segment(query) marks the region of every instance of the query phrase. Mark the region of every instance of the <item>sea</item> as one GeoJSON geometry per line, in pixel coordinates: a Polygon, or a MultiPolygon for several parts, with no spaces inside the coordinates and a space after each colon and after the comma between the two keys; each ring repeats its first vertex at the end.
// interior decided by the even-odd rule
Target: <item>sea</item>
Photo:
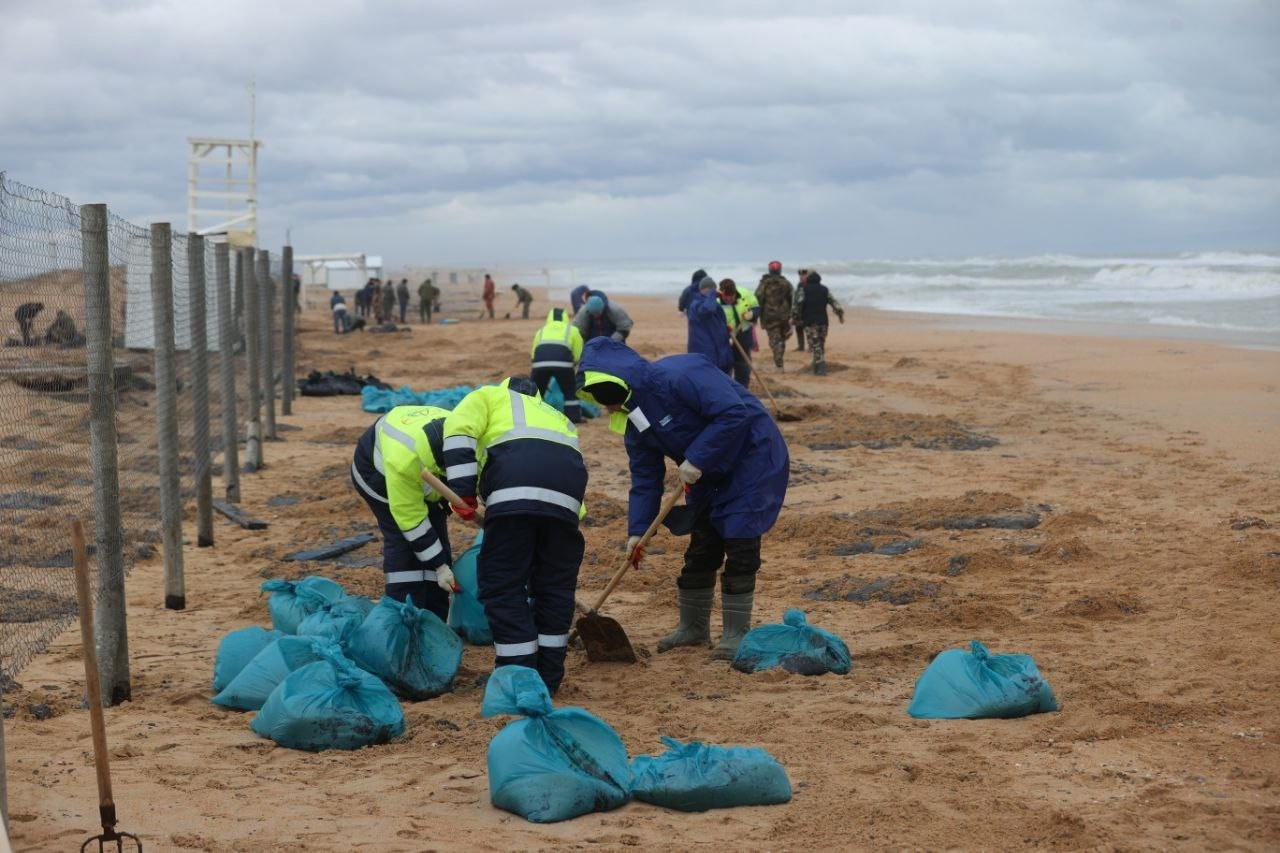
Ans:
{"type": "MultiPolygon", "coordinates": [[[[844,305],[893,311],[975,318],[1006,318],[1146,329],[1154,336],[1195,337],[1280,349],[1280,252],[1203,252],[1174,254],[1118,256],[1055,255],[903,260],[836,260],[805,262],[821,273],[824,282],[844,305]]],[[[688,283],[695,264],[606,262],[554,268],[549,277],[559,291],[565,282],[585,283],[611,294],[675,295],[688,283]]],[[[709,261],[700,265],[718,279],[728,278],[754,287],[763,272],[766,261],[709,261]]],[[[784,272],[794,283],[797,264],[784,262],[784,272]]]]}

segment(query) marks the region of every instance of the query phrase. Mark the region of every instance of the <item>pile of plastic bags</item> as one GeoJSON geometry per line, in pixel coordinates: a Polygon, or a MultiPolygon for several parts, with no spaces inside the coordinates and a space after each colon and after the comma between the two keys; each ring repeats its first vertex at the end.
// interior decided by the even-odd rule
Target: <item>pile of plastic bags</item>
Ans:
{"type": "Polygon", "coordinates": [[[663,739],[673,749],[658,757],[639,755],[629,764],[626,749],[616,732],[605,722],[579,707],[554,708],[546,687],[535,670],[517,665],[497,668],[489,679],[481,711],[484,718],[505,714],[522,716],[502,729],[489,743],[487,758],[491,804],[537,823],[565,820],[589,813],[616,808],[635,798],[661,806],[686,811],[788,802],[792,791],[783,767],[763,749],[714,746],[663,739]]]}
{"type": "Polygon", "coordinates": [[[254,731],[284,746],[304,750],[349,749],[385,742],[403,733],[406,724],[396,694],[412,699],[428,698],[449,691],[462,661],[462,640],[436,616],[409,603],[385,598],[377,604],[361,596],[350,596],[334,581],[315,576],[296,581],[273,580],[263,583],[274,630],[254,626],[230,632],[221,642],[215,659],[212,703],[225,707],[259,712],[250,723],[254,731]]]}
{"type": "Polygon", "coordinates": [[[397,390],[366,386],[361,391],[363,411],[371,413],[385,413],[398,406],[433,406],[451,410],[469,393],[475,389],[471,386],[459,385],[449,388],[415,392],[407,385],[397,390]]]}
{"type": "Polygon", "coordinates": [[[946,719],[1011,718],[1037,713],[1058,711],[1058,706],[1050,686],[1040,673],[1033,659],[1025,654],[992,654],[981,642],[973,640],[969,651],[950,649],[939,653],[918,679],[908,712],[912,717],[946,719]]]}

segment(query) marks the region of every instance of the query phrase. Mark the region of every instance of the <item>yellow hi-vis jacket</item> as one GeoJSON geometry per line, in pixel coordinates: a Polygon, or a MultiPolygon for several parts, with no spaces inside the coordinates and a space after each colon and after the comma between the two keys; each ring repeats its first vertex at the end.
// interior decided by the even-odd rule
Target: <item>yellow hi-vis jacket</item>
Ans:
{"type": "Polygon", "coordinates": [[[424,467],[439,478],[444,478],[443,453],[443,424],[449,410],[430,406],[399,406],[390,410],[365,432],[358,445],[352,468],[353,479],[358,487],[373,499],[386,503],[396,523],[425,569],[432,570],[445,563],[443,548],[428,516],[427,504],[441,501],[443,497],[425,484],[420,475],[424,467]]]}
{"type": "MultiPolygon", "coordinates": [[[[584,343],[579,329],[572,323],[572,319],[563,308],[554,308],[549,313],[545,325],[534,334],[531,350],[532,368],[573,369],[580,357],[584,343]]],[[[571,389],[560,389],[566,393],[571,389]]]]}
{"type": "Polygon", "coordinates": [[[486,519],[508,514],[531,514],[548,516],[577,524],[585,512],[584,499],[587,477],[575,427],[565,416],[536,397],[509,390],[509,378],[497,386],[484,386],[469,393],[445,419],[443,447],[449,486],[461,497],[479,496],[486,506],[486,519]]]}
{"type": "Polygon", "coordinates": [[[750,328],[752,323],[760,314],[758,299],[748,290],[741,287],[738,291],[738,300],[733,304],[721,304],[726,318],[726,324],[733,328],[735,334],[745,332],[750,328]]]}

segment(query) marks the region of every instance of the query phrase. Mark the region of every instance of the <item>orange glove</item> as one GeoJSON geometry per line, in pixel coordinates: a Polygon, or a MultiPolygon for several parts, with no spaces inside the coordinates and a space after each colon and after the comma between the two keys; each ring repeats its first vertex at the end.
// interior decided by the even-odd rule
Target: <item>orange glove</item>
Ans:
{"type": "Polygon", "coordinates": [[[455,504],[451,504],[452,509],[462,521],[471,521],[475,519],[478,502],[477,498],[472,496],[463,498],[465,506],[459,506],[455,504]]]}

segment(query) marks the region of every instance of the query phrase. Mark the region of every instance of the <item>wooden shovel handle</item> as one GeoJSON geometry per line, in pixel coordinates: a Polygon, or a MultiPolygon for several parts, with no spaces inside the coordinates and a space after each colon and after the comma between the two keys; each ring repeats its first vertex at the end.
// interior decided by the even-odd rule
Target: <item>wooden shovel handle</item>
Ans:
{"type": "MultiPolygon", "coordinates": [[[[443,482],[424,467],[421,473],[422,480],[455,506],[466,506],[465,501],[460,497],[443,482]]],[[[476,518],[483,521],[484,517],[484,509],[476,507],[476,518]]]]}
{"type": "MultiPolygon", "coordinates": [[[[768,386],[758,370],[752,369],[751,374],[759,383],[764,389],[771,403],[774,410],[775,418],[780,415],[779,407],[768,386]]],[[[731,334],[730,339],[733,345],[745,360],[750,361],[750,358],[735,336],[731,334]]]]}
{"type": "Polygon", "coordinates": [[[635,553],[643,548],[656,532],[659,526],[682,495],[684,490],[683,483],[678,483],[676,487],[665,496],[658,513],[635,547],[628,552],[624,562],[610,580],[593,607],[587,612],[593,614],[598,611],[632,565],[635,553]]]}
{"type": "Polygon", "coordinates": [[[101,808],[114,807],[109,768],[96,647],[94,636],[92,602],[90,595],[87,552],[82,524],[77,518],[72,523],[73,553],[76,586],[91,727],[94,752],[94,761],[101,808]]]}

